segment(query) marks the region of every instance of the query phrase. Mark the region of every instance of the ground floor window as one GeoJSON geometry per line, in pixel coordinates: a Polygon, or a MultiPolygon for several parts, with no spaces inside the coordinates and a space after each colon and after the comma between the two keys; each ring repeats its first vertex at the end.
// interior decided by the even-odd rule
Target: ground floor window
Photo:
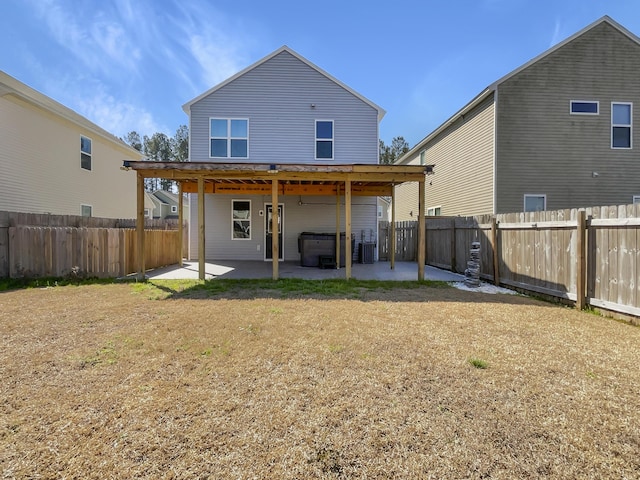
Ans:
{"type": "Polygon", "coordinates": [[[251,240],[251,200],[232,200],[232,239],[251,240]]]}
{"type": "Polygon", "coordinates": [[[633,198],[633,202],[631,203],[636,204],[640,204],[640,195],[634,195],[633,198]]]}
{"type": "Polygon", "coordinates": [[[542,194],[524,194],[524,212],[533,212],[542,211],[546,210],[546,195],[542,194]]]}
{"type": "Polygon", "coordinates": [[[81,216],[86,217],[92,217],[92,206],[88,205],[81,205],[81,216]]]}
{"type": "Polygon", "coordinates": [[[440,216],[441,214],[441,206],[436,206],[438,207],[433,207],[427,208],[427,216],[440,216]]]}

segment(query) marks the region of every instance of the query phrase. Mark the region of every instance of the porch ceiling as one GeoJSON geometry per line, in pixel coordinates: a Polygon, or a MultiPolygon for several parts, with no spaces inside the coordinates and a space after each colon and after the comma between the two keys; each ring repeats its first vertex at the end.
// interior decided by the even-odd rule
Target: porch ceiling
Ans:
{"type": "Polygon", "coordinates": [[[187,162],[182,163],[170,162],[124,161],[122,169],[135,171],[144,178],[164,178],[181,182],[183,191],[196,193],[198,179],[203,178],[205,193],[226,194],[271,194],[272,180],[278,180],[279,195],[336,195],[345,181],[351,182],[352,194],[360,196],[380,196],[391,195],[394,186],[407,182],[424,182],[426,174],[433,174],[433,165],[422,166],[410,165],[370,165],[360,164],[334,165],[239,163],[187,162]]]}

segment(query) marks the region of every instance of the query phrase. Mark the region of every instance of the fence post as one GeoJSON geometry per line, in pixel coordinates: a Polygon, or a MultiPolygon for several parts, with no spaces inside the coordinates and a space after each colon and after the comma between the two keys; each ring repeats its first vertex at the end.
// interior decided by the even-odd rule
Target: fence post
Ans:
{"type": "Polygon", "coordinates": [[[450,245],[451,253],[451,271],[455,272],[457,271],[456,267],[457,263],[456,252],[456,219],[455,217],[450,220],[452,220],[451,239],[450,245]]]}
{"type": "Polygon", "coordinates": [[[584,210],[577,211],[577,239],[576,246],[577,250],[576,283],[576,307],[579,311],[585,308],[586,292],[586,263],[585,258],[586,236],[586,214],[584,210]]]}
{"type": "Polygon", "coordinates": [[[493,216],[491,222],[492,245],[492,249],[494,276],[494,284],[499,287],[500,284],[499,262],[498,253],[498,233],[497,222],[495,216],[493,216]]]}

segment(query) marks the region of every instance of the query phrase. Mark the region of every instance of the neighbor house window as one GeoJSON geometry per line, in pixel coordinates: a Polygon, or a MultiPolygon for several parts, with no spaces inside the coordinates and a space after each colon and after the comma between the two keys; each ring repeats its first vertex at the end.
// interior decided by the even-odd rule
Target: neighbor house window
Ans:
{"type": "Polygon", "coordinates": [[[581,101],[572,100],[570,103],[570,113],[578,115],[599,115],[599,102],[595,101],[581,101]]]}
{"type": "Polygon", "coordinates": [[[425,165],[426,163],[426,150],[425,152],[424,150],[420,152],[420,165],[425,165]]]}
{"type": "Polygon", "coordinates": [[[640,204],[640,195],[634,195],[633,198],[633,202],[631,203],[636,204],[640,204]]]}
{"type": "Polygon", "coordinates": [[[144,217],[147,218],[152,218],[152,210],[148,208],[145,208],[144,211],[144,217]]]}
{"type": "Polygon", "coordinates": [[[441,206],[439,206],[435,207],[427,208],[427,216],[440,216],[441,214],[441,206]]]}
{"type": "Polygon", "coordinates": [[[81,216],[86,217],[92,217],[92,206],[88,205],[81,205],[81,216]]]}
{"type": "Polygon", "coordinates": [[[88,137],[81,136],[80,140],[81,160],[81,169],[92,170],[92,143],[91,139],[87,138],[88,137]]]}
{"type": "Polygon", "coordinates": [[[611,119],[612,123],[611,146],[613,148],[628,149],[632,148],[632,103],[612,103],[612,108],[611,119]]]}
{"type": "Polygon", "coordinates": [[[248,119],[232,119],[210,118],[210,157],[215,158],[248,158],[248,119]]]}
{"type": "Polygon", "coordinates": [[[333,125],[333,120],[316,120],[315,128],[316,150],[315,159],[333,159],[333,125]]]}
{"type": "Polygon", "coordinates": [[[247,240],[251,239],[251,200],[232,200],[232,239],[243,239],[247,240]]]}
{"type": "Polygon", "coordinates": [[[542,194],[538,195],[539,194],[524,194],[524,212],[533,212],[542,211],[546,210],[546,195],[542,194]]]}
{"type": "Polygon", "coordinates": [[[178,211],[178,207],[174,205],[172,205],[171,208],[171,213],[177,213],[178,211]]]}

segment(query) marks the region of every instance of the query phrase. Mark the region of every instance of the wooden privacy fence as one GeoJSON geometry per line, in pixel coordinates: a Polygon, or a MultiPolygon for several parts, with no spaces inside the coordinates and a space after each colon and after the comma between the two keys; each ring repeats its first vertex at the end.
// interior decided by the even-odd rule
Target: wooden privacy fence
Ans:
{"type": "MultiPolygon", "coordinates": [[[[488,215],[472,217],[428,217],[426,223],[426,264],[464,273],[472,241],[479,241],[481,245],[481,277],[502,285],[574,301],[579,309],[587,305],[640,317],[640,205],[628,205],[552,211],[488,215]]],[[[380,245],[390,243],[382,235],[391,229],[380,229],[380,245]]],[[[411,222],[415,230],[418,222],[411,222]]],[[[416,256],[402,260],[415,260],[416,256]]]]}
{"type": "MultiPolygon", "coordinates": [[[[130,230],[135,229],[136,219],[119,219],[0,211],[0,278],[20,276],[65,276],[75,271],[79,274],[100,277],[124,275],[135,272],[137,267],[133,265],[136,245],[135,236],[130,230]],[[27,230],[11,230],[11,228],[40,227],[27,230]]],[[[146,266],[150,268],[179,262],[180,257],[172,237],[177,236],[178,219],[145,219],[145,231],[168,232],[164,234],[146,234],[147,239],[145,248],[146,266]]],[[[183,227],[183,258],[187,252],[187,227],[183,227]]]]}
{"type": "MultiPolygon", "coordinates": [[[[76,276],[81,277],[113,277],[124,276],[137,271],[136,257],[137,253],[136,231],[132,229],[100,228],[52,227],[18,226],[8,228],[9,276],[13,278],[58,277],[76,276]]],[[[148,269],[178,263],[181,257],[180,244],[177,230],[145,230],[145,264],[148,269]]]]}
{"type": "MultiPolygon", "coordinates": [[[[395,229],[396,234],[395,255],[395,259],[399,261],[414,261],[417,257],[417,245],[418,241],[417,232],[417,221],[406,221],[404,222],[396,222],[395,229]]],[[[378,227],[378,236],[379,242],[378,256],[379,260],[384,261],[390,260],[390,256],[391,244],[390,240],[391,236],[391,222],[380,221],[378,227]]]]}

